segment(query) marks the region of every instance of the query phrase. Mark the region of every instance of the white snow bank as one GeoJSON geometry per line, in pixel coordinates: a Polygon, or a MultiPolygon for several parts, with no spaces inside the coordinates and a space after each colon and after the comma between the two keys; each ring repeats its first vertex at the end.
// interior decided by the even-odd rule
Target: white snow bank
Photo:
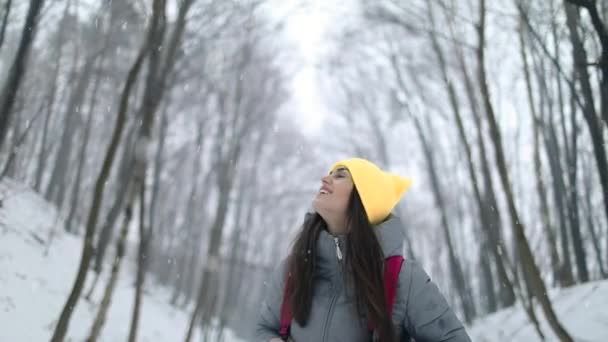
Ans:
{"type": "MultiPolygon", "coordinates": [[[[0,341],[48,341],[75,277],[82,246],[82,237],[66,234],[61,220],[57,219],[55,208],[30,189],[6,178],[0,185],[0,281],[0,341]],[[52,231],[56,233],[47,255],[44,254],[52,231]]],[[[138,341],[182,341],[189,321],[189,313],[169,306],[169,290],[159,287],[154,287],[150,281],[145,291],[139,327],[138,341]]],[[[127,273],[131,267],[125,263],[122,270],[102,334],[100,341],[125,341],[128,336],[134,294],[133,277],[127,273]]],[[[81,341],[86,338],[97,310],[97,305],[109,274],[103,273],[92,303],[80,300],[70,323],[67,341],[81,341]]],[[[228,330],[223,341],[239,341],[228,330]]],[[[88,277],[86,290],[94,275],[91,271],[88,277]]],[[[113,244],[107,253],[114,254],[113,244]]],[[[193,340],[200,340],[197,335],[193,340]]]]}
{"type": "MultiPolygon", "coordinates": [[[[588,283],[564,289],[551,289],[550,294],[554,308],[560,321],[575,341],[588,342],[608,342],[608,281],[601,281],[588,283]]],[[[534,328],[529,322],[526,315],[521,306],[517,305],[516,307],[499,311],[493,314],[477,320],[473,324],[468,330],[473,341],[485,342],[496,341],[541,341],[534,328]]],[[[547,341],[558,341],[550,329],[539,306],[535,304],[535,312],[541,324],[541,329],[547,341]]]]}

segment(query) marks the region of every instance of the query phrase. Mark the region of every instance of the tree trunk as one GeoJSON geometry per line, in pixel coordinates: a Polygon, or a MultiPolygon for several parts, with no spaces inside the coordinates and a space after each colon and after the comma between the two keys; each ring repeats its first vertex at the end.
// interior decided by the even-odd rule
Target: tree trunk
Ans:
{"type": "MultiPolygon", "coordinates": [[[[571,109],[571,123],[572,137],[570,141],[566,129],[566,115],[562,85],[559,75],[556,76],[558,102],[561,122],[561,128],[563,140],[568,183],[566,205],[568,211],[569,225],[577,268],[579,281],[586,282],[589,280],[589,275],[584,247],[580,232],[580,224],[578,204],[578,188],[576,178],[578,163],[577,144],[578,130],[576,120],[576,105],[572,102],[571,109]]],[[[556,61],[560,62],[559,38],[556,20],[551,20],[551,29],[553,37],[553,49],[556,61]]],[[[556,13],[553,0],[551,3],[551,12],[556,13]]],[[[575,97],[576,93],[572,92],[570,96],[575,97]]],[[[575,75],[572,79],[576,79],[575,75]]]]}
{"type": "Polygon", "coordinates": [[[578,279],[582,282],[589,282],[589,274],[587,266],[587,259],[583,240],[581,234],[581,226],[579,216],[578,193],[577,177],[578,159],[577,147],[578,145],[578,127],[576,117],[576,107],[572,108],[571,122],[572,126],[571,141],[572,152],[568,167],[569,185],[569,189],[567,198],[567,202],[569,211],[570,226],[577,268],[578,279]]]}
{"type": "MultiPolygon", "coordinates": [[[[162,67],[161,62],[161,49],[165,33],[166,17],[166,0],[154,0],[149,34],[147,38],[149,52],[148,71],[146,79],[146,84],[141,105],[138,116],[142,121],[136,142],[135,164],[133,172],[134,191],[140,193],[141,199],[139,235],[139,244],[135,301],[132,314],[128,342],[135,342],[137,338],[140,309],[142,298],[142,291],[144,283],[147,263],[145,262],[148,244],[152,237],[153,232],[145,227],[145,185],[148,161],[148,151],[157,108],[162,98],[164,83],[164,75],[159,73],[162,67]]],[[[133,200],[126,205],[134,207],[133,200]]]]}
{"type": "Polygon", "coordinates": [[[567,208],[565,204],[566,190],[565,182],[563,176],[564,174],[560,157],[561,152],[554,125],[551,115],[554,110],[553,102],[546,82],[547,76],[545,72],[544,63],[540,63],[536,68],[538,75],[537,79],[539,84],[540,102],[540,109],[541,113],[538,122],[540,128],[543,136],[546,155],[550,165],[551,178],[553,186],[553,196],[556,207],[557,215],[557,223],[561,237],[562,263],[560,269],[560,286],[570,286],[574,284],[574,277],[572,267],[570,245],[570,233],[567,208]]]}
{"type": "MultiPolygon", "coordinates": [[[[150,54],[149,71],[146,82],[146,86],[139,115],[144,118],[139,139],[144,146],[149,144],[155,113],[162,98],[167,77],[173,68],[178,49],[186,24],[186,17],[193,0],[186,0],[181,3],[175,28],[169,40],[167,52],[163,59],[161,54],[165,30],[165,0],[154,0],[154,12],[160,20],[153,26],[156,30],[150,34],[151,49],[150,54]]],[[[137,187],[144,186],[147,161],[141,154],[135,154],[141,158],[136,158],[136,170],[134,176],[137,187]]],[[[137,296],[142,289],[138,288],[136,292],[136,306],[133,312],[129,341],[134,342],[136,337],[138,321],[138,305],[137,296]]],[[[149,228],[146,234],[143,230],[140,243],[144,250],[139,254],[144,255],[153,233],[149,228]]],[[[146,268],[141,268],[142,278],[146,268]]],[[[145,266],[145,262],[140,265],[145,266]]]]}
{"type": "Polygon", "coordinates": [[[65,118],[65,124],[57,154],[57,159],[54,166],[47,194],[47,199],[54,202],[60,210],[62,209],[67,186],[66,179],[69,172],[69,166],[71,159],[74,133],[77,123],[80,119],[82,103],[83,102],[95,62],[95,57],[89,57],[85,63],[83,69],[78,78],[78,81],[73,89],[67,106],[65,118]]]}
{"type": "Polygon", "coordinates": [[[8,18],[10,13],[12,0],[6,0],[4,9],[2,23],[0,29],[0,50],[3,45],[5,36],[6,29],[8,22],[8,18]]]}
{"type": "MultiPolygon", "coordinates": [[[[604,279],[608,278],[608,273],[604,265],[604,263],[601,248],[601,242],[597,233],[596,230],[593,217],[592,194],[595,184],[593,184],[593,176],[591,171],[591,167],[583,167],[582,169],[584,173],[583,180],[585,194],[584,199],[585,215],[592,243],[596,257],[601,278],[604,279]]],[[[590,165],[591,162],[582,164],[590,165]]],[[[608,264],[608,257],[606,261],[608,264]]]]}
{"type": "MultiPolygon", "coordinates": [[[[496,263],[498,269],[503,268],[498,247],[499,243],[497,236],[492,231],[492,227],[490,209],[486,200],[485,202],[479,188],[479,181],[475,172],[475,168],[471,146],[468,141],[466,132],[460,112],[460,106],[456,92],[450,80],[447,69],[447,64],[441,48],[433,29],[429,33],[433,49],[435,52],[441,72],[443,82],[447,92],[458,131],[459,139],[462,143],[467,160],[467,170],[473,188],[478,210],[479,219],[479,223],[482,229],[481,234],[483,242],[481,249],[484,251],[491,251],[496,263]]],[[[498,307],[494,292],[494,282],[491,268],[487,262],[487,258],[481,258],[481,263],[483,274],[484,283],[487,290],[488,310],[490,313],[496,311],[498,307]]],[[[501,292],[506,291],[511,292],[503,295],[506,297],[514,297],[511,281],[506,277],[501,277],[501,288],[501,292]],[[502,289],[503,286],[507,289],[502,289]]],[[[428,15],[433,27],[435,27],[435,20],[431,3],[427,1],[427,9],[428,15]]],[[[468,73],[464,69],[465,82],[470,82],[468,73]]],[[[476,101],[472,100],[472,110],[477,111],[476,101]]],[[[453,29],[450,22],[450,32],[454,35],[453,29]]],[[[461,67],[466,67],[466,63],[461,63],[461,67]]],[[[459,52],[462,59],[463,57],[460,50],[459,52]]]]}
{"type": "Polygon", "coordinates": [[[601,55],[598,62],[601,75],[599,87],[600,91],[600,104],[601,116],[607,126],[608,124],[608,29],[603,21],[596,5],[599,1],[591,0],[565,0],[568,2],[584,8],[586,9],[591,19],[592,24],[600,41],[601,49],[601,55]]]}
{"type": "Polygon", "coordinates": [[[461,301],[466,322],[471,323],[476,314],[474,302],[469,288],[466,283],[464,275],[460,264],[457,259],[454,249],[450,232],[451,231],[449,224],[447,209],[439,181],[432,148],[423,130],[423,128],[418,118],[414,117],[414,121],[418,134],[420,140],[423,146],[423,153],[426,159],[427,172],[428,172],[435,202],[440,211],[441,223],[443,230],[444,239],[448,248],[449,266],[451,278],[459,295],[461,301]]]}
{"type": "Polygon", "coordinates": [[[13,145],[9,152],[9,155],[2,171],[0,174],[0,180],[7,176],[12,176],[12,171],[15,167],[16,162],[15,161],[17,153],[25,140],[29,132],[33,125],[41,115],[41,111],[39,111],[33,119],[29,121],[25,127],[22,132],[15,132],[16,137],[15,137],[13,145]]]}
{"type": "Polygon", "coordinates": [[[563,286],[571,286],[574,282],[574,276],[571,258],[571,245],[569,221],[569,214],[567,210],[567,198],[568,196],[563,176],[564,172],[562,168],[560,157],[560,152],[552,118],[548,118],[549,122],[543,122],[541,119],[541,126],[546,127],[542,131],[545,138],[545,145],[547,157],[549,161],[552,178],[554,200],[556,204],[557,208],[561,239],[564,282],[563,286]]]}
{"type": "MultiPolygon", "coordinates": [[[[77,167],[76,176],[72,190],[68,215],[66,221],[66,230],[73,233],[77,232],[78,223],[74,223],[75,216],[78,206],[83,173],[85,162],[87,155],[86,151],[87,151],[93,120],[93,114],[96,106],[97,94],[101,79],[100,71],[98,72],[95,78],[95,82],[91,94],[91,100],[88,108],[88,112],[83,135],[83,140],[80,147],[77,160],[79,161],[77,167]],[[76,224],[76,228],[73,226],[76,224]]],[[[101,59],[98,65],[99,69],[103,63],[103,59],[101,59]]]]}
{"type": "MultiPolygon", "coordinates": [[[[177,282],[174,286],[174,292],[171,301],[172,305],[176,305],[181,294],[185,294],[181,306],[185,308],[195,294],[193,294],[197,275],[196,269],[197,269],[202,248],[199,245],[203,228],[194,222],[206,222],[205,217],[201,220],[195,220],[196,213],[196,209],[200,204],[196,197],[203,195],[206,199],[208,192],[201,194],[199,190],[199,183],[195,182],[189,194],[186,206],[185,219],[183,222],[181,230],[187,230],[187,237],[184,243],[186,247],[181,252],[181,261],[179,267],[177,282]]],[[[201,163],[200,157],[197,155],[194,162],[193,173],[195,179],[198,177],[201,163]]],[[[202,188],[208,190],[213,169],[206,173],[202,188]]]]}
{"type": "MultiPolygon", "coordinates": [[[[592,141],[594,153],[601,185],[604,203],[604,213],[608,221],[608,160],[606,156],[602,126],[596,111],[593,96],[593,91],[590,82],[590,77],[587,68],[587,56],[585,48],[578,31],[578,14],[576,8],[568,4],[565,4],[566,20],[572,46],[573,60],[573,67],[577,74],[584,101],[583,115],[587,124],[592,141]]],[[[608,51],[604,48],[604,52],[608,51]]],[[[608,82],[608,80],[603,81],[608,82]]]]}
{"type": "Polygon", "coordinates": [[[169,100],[164,104],[161,116],[159,140],[154,161],[153,182],[153,187],[150,201],[150,205],[148,221],[150,228],[154,231],[156,231],[156,222],[157,212],[156,210],[158,199],[159,190],[161,185],[160,177],[163,166],[163,157],[167,130],[169,122],[168,121],[168,116],[169,100]]]}
{"type": "MultiPolygon", "coordinates": [[[[190,342],[193,334],[194,327],[197,321],[202,308],[205,308],[203,319],[203,323],[207,328],[211,314],[215,312],[216,295],[220,261],[220,257],[219,253],[226,215],[229,207],[229,198],[234,181],[235,168],[240,156],[240,152],[243,145],[242,136],[236,135],[230,140],[221,139],[228,145],[226,152],[222,155],[221,150],[217,151],[220,157],[218,162],[217,185],[219,196],[215,212],[215,218],[211,227],[211,234],[207,249],[206,265],[204,267],[195,305],[185,339],[185,342],[190,342]]],[[[229,127],[236,133],[239,111],[239,102],[237,102],[230,122],[233,126],[229,127]]],[[[220,136],[226,137],[225,134],[226,127],[222,127],[225,119],[221,119],[218,132],[220,136]]],[[[241,79],[237,84],[237,88],[235,97],[236,101],[240,101],[241,79]]],[[[225,114],[225,109],[221,111],[225,114]]],[[[223,109],[226,106],[221,105],[223,109]]]]}
{"type": "MultiPolygon", "coordinates": [[[[241,181],[239,195],[237,198],[236,209],[234,213],[234,227],[235,227],[231,241],[229,261],[229,274],[226,282],[227,288],[223,303],[220,307],[220,324],[219,322],[220,340],[223,335],[225,327],[237,308],[237,302],[242,286],[242,274],[241,265],[245,259],[244,249],[241,245],[241,239],[243,234],[249,229],[252,222],[254,203],[252,196],[255,190],[255,185],[258,184],[259,174],[258,160],[254,159],[246,169],[245,167],[240,177],[241,181]]],[[[258,139],[254,147],[252,156],[261,156],[269,134],[262,134],[258,139]]]]}
{"type": "Polygon", "coordinates": [[[27,70],[26,65],[28,58],[30,47],[34,38],[36,30],[38,15],[45,0],[31,0],[27,15],[22,32],[22,34],[15,58],[8,72],[7,77],[0,95],[0,147],[2,147],[5,141],[12,112],[12,108],[20,86],[22,78],[27,70]]]}
{"type": "Polygon", "coordinates": [[[573,340],[561,324],[558,319],[549,300],[548,293],[535,261],[526,237],[524,225],[516,208],[503,150],[501,134],[494,113],[493,107],[490,98],[490,94],[485,71],[485,17],[486,13],[485,0],[480,0],[480,19],[477,27],[478,39],[477,55],[478,63],[478,77],[485,110],[489,125],[489,132],[493,142],[500,179],[508,205],[513,233],[519,246],[520,259],[524,271],[528,276],[532,289],[534,295],[539,301],[549,324],[561,342],[572,342],[573,340]]]}
{"type": "Polygon", "coordinates": [[[498,301],[496,297],[495,290],[495,282],[491,267],[489,260],[487,256],[491,254],[491,249],[489,246],[489,242],[485,238],[481,245],[478,253],[479,263],[481,267],[481,280],[483,293],[481,296],[482,300],[485,300],[485,313],[491,313],[495,312],[498,308],[498,301]]]}
{"type": "Polygon", "coordinates": [[[120,213],[123,209],[127,194],[125,190],[128,184],[130,173],[133,167],[132,157],[133,153],[135,127],[131,126],[127,130],[123,145],[123,149],[118,166],[117,183],[114,201],[104,220],[98,237],[96,242],[94,267],[93,268],[96,273],[100,273],[102,271],[105,254],[108,245],[111,239],[115,225],[120,213]]]}
{"type": "MultiPolygon", "coordinates": [[[[192,161],[192,172],[191,179],[194,179],[193,185],[190,189],[186,206],[185,219],[182,226],[182,230],[187,230],[189,236],[185,242],[187,248],[182,252],[183,256],[179,274],[171,301],[173,305],[177,304],[180,294],[185,294],[182,306],[185,307],[190,300],[193,290],[196,277],[196,270],[199,260],[201,248],[196,245],[201,241],[202,228],[196,229],[195,220],[195,216],[199,202],[196,200],[199,195],[199,182],[195,181],[200,177],[202,162],[202,153],[194,153],[194,157],[192,161]]],[[[196,145],[196,149],[204,150],[204,136],[203,125],[199,123],[197,132],[196,145]]],[[[212,171],[210,167],[210,171],[206,174],[202,188],[207,189],[210,182],[212,171]]]]}
{"type": "Polygon", "coordinates": [[[136,80],[148,48],[146,43],[141,49],[127,76],[123,90],[117,117],[110,144],[106,153],[100,173],[96,180],[92,198],[92,202],[86,225],[86,231],[83,244],[81,259],[77,275],[68,298],[64,306],[50,342],[62,342],[65,338],[71,317],[83,288],[86,278],[89,263],[93,253],[93,239],[102,202],[104,193],[105,185],[109,175],[126,121],[128,103],[132,87],[136,80]]]}
{"type": "MultiPolygon", "coordinates": [[[[464,54],[460,45],[455,45],[456,55],[463,78],[468,101],[474,118],[478,143],[483,182],[484,192],[480,194],[481,198],[477,200],[480,211],[480,222],[487,226],[487,236],[490,240],[489,245],[493,258],[498,277],[500,301],[503,307],[509,307],[515,303],[515,299],[514,284],[509,278],[502,259],[509,258],[507,254],[503,253],[505,250],[502,238],[502,226],[499,212],[491,177],[491,173],[482,132],[481,121],[481,117],[479,113],[479,106],[472,81],[468,69],[468,65],[465,59],[464,54]]],[[[452,20],[448,14],[448,25],[452,36],[455,37],[452,20]]],[[[462,137],[464,131],[464,126],[461,122],[457,121],[459,132],[462,137]]],[[[472,181],[472,184],[479,184],[478,181],[472,181]]],[[[474,160],[471,154],[470,160],[474,160]]]]}
{"type": "Polygon", "coordinates": [[[529,68],[526,46],[524,38],[524,27],[523,19],[520,14],[519,34],[520,52],[522,59],[530,112],[532,116],[534,139],[534,145],[533,154],[535,173],[536,185],[539,201],[539,205],[541,220],[541,224],[544,228],[548,248],[551,262],[551,269],[554,281],[561,280],[560,266],[561,264],[557,250],[557,244],[550,218],[549,206],[547,199],[547,191],[543,179],[544,179],[540,151],[540,142],[539,135],[540,127],[539,118],[536,109],[536,104],[532,87],[531,74],[529,68]]]}
{"type": "MultiPolygon", "coordinates": [[[[140,200],[139,207],[140,211],[139,216],[139,242],[137,258],[137,268],[135,290],[135,298],[131,323],[128,341],[135,342],[137,338],[138,326],[142,303],[143,289],[145,282],[145,278],[148,264],[147,259],[148,248],[151,237],[151,232],[148,231],[145,226],[145,209],[146,205],[145,196],[145,185],[142,178],[140,186],[140,192],[139,196],[140,200]]],[[[128,202],[127,211],[132,211],[135,200],[133,198],[128,202]]]]}
{"type": "MultiPolygon", "coordinates": [[[[129,207],[125,211],[123,224],[116,245],[116,255],[112,265],[110,276],[105,288],[102,300],[101,301],[93,324],[90,330],[87,342],[95,342],[100,336],[101,331],[104,325],[108,310],[109,310],[114,289],[117,282],[123,258],[125,254],[126,243],[129,227],[132,217],[132,212],[129,207]]],[[[131,203],[135,193],[134,193],[132,185],[126,185],[130,189],[124,191],[128,192],[127,197],[131,203]]]]}

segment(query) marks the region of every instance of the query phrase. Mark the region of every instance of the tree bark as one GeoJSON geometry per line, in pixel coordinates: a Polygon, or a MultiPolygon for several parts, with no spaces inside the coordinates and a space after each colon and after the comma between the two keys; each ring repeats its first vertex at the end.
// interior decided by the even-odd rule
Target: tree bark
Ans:
{"type": "MultiPolygon", "coordinates": [[[[475,168],[471,146],[468,141],[466,132],[460,111],[460,106],[456,92],[449,78],[446,61],[442,50],[433,29],[428,32],[431,40],[433,49],[437,58],[440,69],[443,82],[446,89],[454,118],[457,127],[459,139],[462,143],[467,161],[467,171],[473,188],[479,216],[479,223],[481,227],[481,234],[483,242],[480,248],[484,251],[490,251],[496,261],[498,268],[502,267],[501,257],[498,248],[499,242],[492,230],[492,224],[489,218],[490,216],[488,204],[483,198],[479,186],[479,181],[475,172],[475,168]]],[[[497,310],[498,306],[494,292],[494,281],[490,266],[487,262],[487,258],[480,258],[482,268],[484,284],[487,290],[488,312],[493,312],[497,310]]],[[[511,281],[507,278],[501,277],[502,283],[510,293],[505,294],[505,297],[514,296],[511,281]]],[[[433,28],[436,26],[431,3],[427,1],[427,12],[433,28]]],[[[452,28],[450,23],[450,32],[454,35],[452,28]]],[[[465,73],[466,79],[468,79],[468,73],[465,73]]]]}
{"type": "Polygon", "coordinates": [[[557,224],[559,228],[562,254],[562,263],[560,266],[560,275],[559,280],[561,286],[571,286],[575,283],[571,259],[571,245],[569,223],[565,197],[567,197],[561,158],[560,160],[561,151],[552,117],[551,116],[554,110],[553,100],[549,91],[546,81],[548,77],[545,70],[544,63],[538,62],[536,66],[537,80],[539,85],[540,101],[540,115],[538,119],[539,129],[541,130],[546,154],[550,167],[553,195],[557,213],[557,224]]]}
{"type": "MultiPolygon", "coordinates": [[[[137,268],[135,288],[135,295],[134,306],[131,323],[131,327],[128,341],[135,342],[137,338],[138,325],[142,302],[143,290],[148,263],[147,260],[148,247],[151,237],[151,232],[148,232],[145,226],[146,217],[145,212],[146,205],[145,196],[145,186],[143,182],[140,186],[139,203],[139,241],[137,259],[137,268]]],[[[126,210],[131,212],[133,209],[132,205],[135,201],[135,198],[131,198],[126,210]]]]}
{"type": "Polygon", "coordinates": [[[127,194],[125,190],[128,184],[130,173],[133,167],[132,156],[134,152],[133,149],[135,128],[131,125],[127,130],[122,149],[123,149],[118,166],[117,179],[117,183],[114,201],[105,217],[95,245],[94,265],[93,269],[98,274],[102,271],[105,254],[108,245],[112,237],[113,231],[120,213],[123,209],[126,199],[127,194]]]}
{"type": "Polygon", "coordinates": [[[601,80],[599,85],[600,93],[600,101],[601,105],[600,109],[602,118],[605,124],[608,125],[608,29],[602,19],[598,10],[596,0],[565,0],[568,2],[586,9],[591,19],[592,24],[596,32],[600,42],[601,48],[601,55],[598,64],[601,75],[601,80]]]}
{"type": "MultiPolygon", "coordinates": [[[[575,7],[565,3],[566,21],[572,46],[573,62],[573,67],[577,74],[584,102],[583,115],[587,124],[592,141],[595,158],[601,185],[604,203],[604,213],[608,221],[608,160],[606,156],[602,126],[597,114],[595,107],[592,88],[590,82],[590,77],[587,68],[587,57],[585,48],[578,31],[578,14],[575,7]]],[[[604,48],[604,52],[608,51],[604,48]]]]}
{"type": "Polygon", "coordinates": [[[157,226],[156,223],[156,218],[158,217],[156,207],[157,207],[158,197],[161,185],[161,181],[160,178],[163,166],[163,159],[165,144],[168,123],[168,109],[170,104],[168,100],[164,105],[162,110],[159,135],[159,139],[157,149],[154,160],[153,177],[153,187],[150,201],[150,205],[148,221],[151,230],[156,231],[157,226]]]}
{"type": "MultiPolygon", "coordinates": [[[[96,76],[94,85],[91,94],[91,100],[88,107],[88,112],[85,125],[85,129],[83,135],[83,140],[81,144],[77,159],[78,163],[74,184],[72,188],[72,192],[70,196],[70,201],[69,212],[66,221],[66,231],[74,233],[79,229],[73,226],[79,224],[74,222],[79,201],[82,179],[87,152],[93,120],[93,116],[97,101],[97,92],[102,79],[99,70],[96,76]]],[[[103,61],[103,57],[98,64],[98,68],[101,68],[103,61]]]]}
{"type": "MultiPolygon", "coordinates": [[[[128,342],[135,342],[137,338],[140,310],[147,263],[145,261],[149,241],[151,241],[153,232],[145,227],[145,203],[144,199],[148,160],[148,151],[157,108],[161,100],[164,87],[164,75],[160,74],[161,67],[161,50],[164,38],[166,23],[166,0],[154,0],[152,16],[150,23],[150,29],[147,40],[149,58],[148,63],[148,73],[146,79],[146,85],[138,115],[142,122],[137,135],[133,175],[132,176],[135,191],[141,195],[141,220],[139,228],[139,240],[135,302],[132,314],[128,342]]],[[[134,207],[134,199],[127,203],[127,207],[134,207]]]]}
{"type": "MultiPolygon", "coordinates": [[[[590,171],[591,167],[583,167],[582,169],[584,173],[583,180],[585,194],[584,199],[585,214],[587,226],[588,227],[598,266],[601,278],[604,279],[608,278],[608,273],[605,267],[605,263],[608,264],[608,257],[604,263],[602,252],[601,242],[596,231],[593,215],[592,196],[594,184],[593,183],[593,177],[590,171]]],[[[591,162],[583,164],[589,165],[591,162]]]]}
{"type": "Polygon", "coordinates": [[[569,185],[569,189],[567,199],[567,203],[569,211],[570,226],[574,249],[577,268],[578,279],[582,282],[589,282],[589,272],[587,266],[587,258],[583,240],[581,233],[581,226],[579,217],[578,190],[577,180],[578,158],[577,148],[578,144],[578,126],[576,118],[576,107],[573,107],[571,117],[572,130],[571,135],[571,142],[572,152],[568,167],[569,185]]]}
{"type": "Polygon", "coordinates": [[[549,207],[547,199],[547,191],[543,179],[544,179],[540,152],[540,138],[539,140],[540,128],[539,117],[536,110],[536,104],[532,87],[531,75],[528,60],[524,34],[525,27],[520,14],[519,34],[520,52],[522,59],[530,112],[532,116],[534,139],[534,144],[533,155],[537,194],[538,192],[539,205],[541,222],[547,241],[551,263],[551,269],[554,281],[561,280],[560,269],[561,264],[557,250],[557,244],[550,217],[549,207]]]}
{"type": "Polygon", "coordinates": [[[77,82],[70,96],[66,111],[64,129],[62,134],[59,148],[57,154],[57,159],[54,165],[48,189],[46,193],[46,199],[55,203],[60,210],[62,209],[67,186],[66,181],[72,154],[74,131],[77,123],[80,119],[82,103],[83,102],[95,62],[95,56],[87,58],[77,82]]]}
{"type": "Polygon", "coordinates": [[[25,140],[33,125],[38,119],[42,115],[40,110],[32,120],[28,121],[27,125],[22,132],[15,132],[16,137],[15,138],[15,142],[9,153],[9,155],[4,167],[0,175],[0,181],[5,177],[10,175],[10,170],[15,167],[15,159],[18,151],[25,140]]]}
{"type": "Polygon", "coordinates": [[[27,15],[22,32],[21,39],[13,62],[8,71],[7,77],[0,96],[0,147],[2,147],[6,138],[10,121],[12,114],[12,109],[23,77],[27,69],[26,65],[31,45],[34,39],[38,20],[38,16],[45,0],[31,0],[27,15]]]}
{"type": "MultiPolygon", "coordinates": [[[[586,282],[590,279],[587,267],[585,248],[580,233],[580,225],[578,202],[577,170],[578,158],[577,144],[578,130],[576,120],[577,107],[574,102],[576,94],[572,93],[571,116],[571,138],[568,137],[566,126],[566,117],[564,100],[565,98],[562,88],[562,83],[559,75],[555,75],[557,90],[557,95],[561,124],[561,131],[563,139],[564,151],[568,184],[567,186],[566,207],[568,212],[569,224],[575,255],[575,259],[577,266],[577,273],[579,281],[586,282]]],[[[556,21],[554,18],[551,22],[551,29],[553,37],[554,53],[556,60],[560,62],[559,34],[556,21]]],[[[554,3],[552,0],[551,5],[551,12],[555,13],[554,3]]]]}
{"type": "Polygon", "coordinates": [[[556,315],[549,299],[547,290],[538,268],[535,263],[533,255],[525,235],[525,228],[517,210],[509,178],[506,162],[503,151],[501,134],[495,116],[493,107],[490,98],[490,94],[485,71],[485,19],[486,11],[485,0],[480,0],[479,12],[480,16],[479,23],[477,27],[478,41],[477,53],[478,65],[478,77],[485,110],[489,125],[489,132],[493,142],[500,179],[508,205],[513,233],[519,246],[519,252],[523,270],[528,276],[532,289],[534,295],[539,301],[549,324],[561,342],[572,342],[573,340],[561,324],[556,315]]]}
{"type": "Polygon", "coordinates": [[[52,76],[49,83],[49,93],[47,97],[47,110],[41,139],[40,150],[38,153],[38,162],[36,172],[36,176],[34,185],[34,189],[38,192],[42,192],[42,180],[46,166],[48,155],[46,148],[49,130],[50,125],[57,93],[57,87],[59,72],[63,56],[63,46],[65,42],[65,34],[69,5],[69,1],[66,1],[61,22],[60,21],[57,36],[57,44],[54,51],[56,53],[52,55],[55,64],[54,65],[52,76]]]}
{"type": "MultiPolygon", "coordinates": [[[[185,0],[181,3],[175,28],[169,40],[169,46],[165,56],[161,54],[165,33],[166,20],[165,16],[166,6],[165,0],[155,0],[153,4],[153,23],[149,38],[151,48],[150,49],[149,70],[146,81],[146,85],[139,114],[144,119],[139,136],[139,142],[142,146],[142,153],[136,153],[134,180],[137,189],[145,186],[145,178],[148,160],[144,154],[147,149],[151,139],[151,134],[156,112],[166,87],[167,78],[174,66],[177,50],[181,42],[186,23],[186,16],[194,0],[185,0]]],[[[133,312],[129,337],[129,342],[134,342],[137,335],[142,288],[147,264],[143,261],[138,263],[138,276],[135,299],[136,303],[133,312]]],[[[151,227],[144,230],[144,226],[140,226],[140,257],[145,258],[149,244],[153,235],[151,227]]]]}
{"type": "Polygon", "coordinates": [[[4,41],[6,29],[8,22],[8,18],[10,13],[12,0],[6,0],[4,8],[3,15],[2,23],[0,29],[0,49],[2,48],[4,41]]]}
{"type": "MultiPolygon", "coordinates": [[[[487,226],[487,236],[490,240],[490,246],[494,261],[498,277],[500,302],[503,307],[508,307],[514,304],[516,298],[514,290],[515,284],[509,278],[502,259],[509,257],[505,252],[502,236],[502,226],[492,179],[491,173],[481,126],[482,119],[479,113],[479,105],[472,79],[469,74],[468,67],[461,45],[457,44],[455,45],[457,61],[461,71],[470,108],[474,118],[479,150],[479,158],[482,174],[483,193],[479,193],[481,198],[478,202],[481,216],[480,221],[487,226]]],[[[455,37],[453,26],[453,20],[446,11],[446,15],[448,20],[448,24],[452,37],[455,37]]],[[[457,122],[461,137],[465,127],[457,122]]],[[[473,181],[473,184],[480,184],[479,181],[473,181]]],[[[471,154],[470,160],[474,160],[471,154]]]]}

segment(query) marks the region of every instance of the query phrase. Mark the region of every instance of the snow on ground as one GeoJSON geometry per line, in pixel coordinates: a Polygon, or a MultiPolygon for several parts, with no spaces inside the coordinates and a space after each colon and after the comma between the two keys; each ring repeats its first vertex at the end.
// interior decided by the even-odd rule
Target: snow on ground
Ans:
{"type": "MultiPolygon", "coordinates": [[[[82,237],[66,234],[53,206],[46,202],[37,194],[26,187],[11,180],[4,180],[0,186],[0,342],[39,341],[48,341],[60,312],[75,278],[81,251],[82,237]],[[50,238],[52,242],[46,255],[46,248],[50,238]]],[[[183,340],[189,320],[189,312],[177,309],[169,305],[170,290],[151,286],[151,280],[146,287],[140,321],[138,341],[178,341],[183,340]]],[[[125,341],[128,336],[134,294],[133,277],[128,274],[131,266],[124,262],[100,341],[125,341]]],[[[103,273],[92,301],[80,300],[70,323],[67,341],[83,341],[89,332],[108,274],[103,273]]],[[[225,342],[235,342],[239,341],[229,330],[225,335],[225,342]]],[[[92,281],[94,274],[90,272],[87,281],[92,281]]],[[[197,335],[193,337],[195,341],[200,340],[197,335]]],[[[108,253],[115,253],[112,247],[108,253]]]]}
{"type": "MultiPolygon", "coordinates": [[[[585,284],[560,290],[554,289],[550,292],[554,309],[560,320],[575,341],[586,342],[608,342],[608,281],[604,280],[585,284]]],[[[468,330],[473,341],[485,342],[504,341],[541,341],[530,322],[519,304],[514,308],[506,309],[477,320],[468,330]]],[[[552,333],[545,319],[541,309],[536,304],[535,311],[537,316],[541,322],[541,329],[546,337],[546,341],[558,341],[552,333]]]]}

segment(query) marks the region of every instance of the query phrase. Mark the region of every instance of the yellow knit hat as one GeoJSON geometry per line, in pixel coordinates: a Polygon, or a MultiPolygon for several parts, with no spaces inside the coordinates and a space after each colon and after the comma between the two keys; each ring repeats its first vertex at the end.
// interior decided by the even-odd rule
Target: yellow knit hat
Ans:
{"type": "Polygon", "coordinates": [[[412,182],[411,178],[404,178],[395,174],[385,172],[374,164],[367,160],[359,158],[354,158],[338,162],[333,165],[330,172],[335,170],[339,167],[345,167],[350,172],[355,186],[359,194],[368,217],[369,222],[373,225],[379,224],[390,215],[392,210],[400,200],[402,196],[410,187],[412,182]]]}

